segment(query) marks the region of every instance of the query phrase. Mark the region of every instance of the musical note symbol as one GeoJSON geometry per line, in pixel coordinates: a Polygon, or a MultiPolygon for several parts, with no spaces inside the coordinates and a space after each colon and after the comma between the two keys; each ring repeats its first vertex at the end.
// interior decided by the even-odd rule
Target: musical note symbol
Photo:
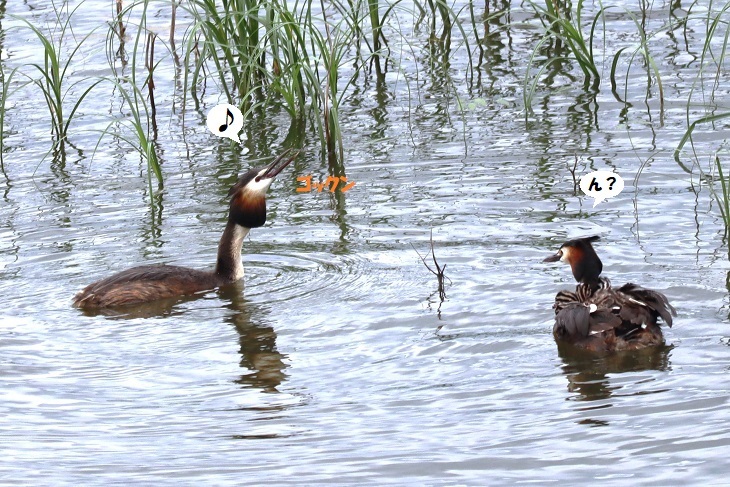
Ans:
{"type": "Polygon", "coordinates": [[[243,126],[244,118],[240,110],[237,106],[229,104],[218,104],[209,110],[206,119],[206,124],[209,131],[215,136],[228,138],[235,142],[240,143],[241,141],[239,134],[243,126]],[[221,118],[225,119],[223,124],[220,124],[221,118]]]}
{"type": "Polygon", "coordinates": [[[234,117],[229,108],[226,111],[226,123],[220,126],[219,131],[220,132],[224,132],[228,129],[229,125],[233,123],[234,117]],[[230,121],[228,121],[229,116],[230,117],[230,121]]]}

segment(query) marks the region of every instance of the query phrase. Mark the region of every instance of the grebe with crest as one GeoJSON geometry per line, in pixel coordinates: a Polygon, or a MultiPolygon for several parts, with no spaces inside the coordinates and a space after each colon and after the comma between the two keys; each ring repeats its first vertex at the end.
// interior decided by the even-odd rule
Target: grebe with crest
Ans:
{"type": "Polygon", "coordinates": [[[167,298],[171,298],[198,293],[238,281],[243,278],[244,270],[241,258],[241,250],[243,241],[251,229],[263,226],[266,221],[266,203],[265,194],[274,179],[299,153],[288,150],[267,166],[249,170],[237,181],[227,195],[231,197],[228,221],[220,241],[215,269],[211,271],[206,271],[171,265],[147,265],[132,268],[91,284],[74,296],[73,305],[78,308],[89,309],[107,308],[134,305],[167,298]]]}
{"type": "Polygon", "coordinates": [[[558,342],[569,343],[583,349],[600,352],[609,352],[625,350],[635,350],[647,347],[664,345],[664,339],[658,319],[671,328],[676,311],[664,294],[628,283],[615,290],[608,279],[601,277],[602,263],[592,246],[592,242],[599,241],[598,235],[564,242],[555,255],[545,258],[544,262],[567,262],[571,267],[573,275],[578,283],[574,292],[565,290],[558,292],[553,307],[555,311],[554,337],[558,342]]]}

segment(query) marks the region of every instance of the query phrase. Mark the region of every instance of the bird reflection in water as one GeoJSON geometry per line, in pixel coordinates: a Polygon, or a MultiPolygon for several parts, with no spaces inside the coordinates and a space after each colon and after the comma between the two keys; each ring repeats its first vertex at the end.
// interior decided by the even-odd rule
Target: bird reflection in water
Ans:
{"type": "Polygon", "coordinates": [[[266,393],[275,393],[279,392],[277,388],[288,376],[283,372],[287,367],[284,361],[286,356],[278,352],[276,345],[277,334],[273,327],[264,324],[262,317],[264,311],[253,303],[246,300],[243,293],[243,284],[239,282],[221,289],[219,293],[221,299],[230,303],[226,307],[234,311],[232,315],[227,317],[226,321],[232,324],[239,334],[239,341],[241,358],[239,363],[241,367],[247,369],[248,373],[243,374],[233,382],[246,387],[257,388],[266,393]]]}
{"type": "MultiPolygon", "coordinates": [[[[285,356],[278,352],[276,346],[277,335],[273,327],[264,324],[265,310],[245,298],[243,280],[219,288],[216,292],[219,299],[226,303],[224,307],[234,311],[224,320],[234,326],[239,335],[240,366],[250,371],[234,381],[246,387],[258,388],[267,393],[278,392],[277,388],[288,376],[283,372],[287,367],[284,361],[285,356]]],[[[82,310],[85,315],[90,316],[102,315],[112,319],[123,319],[169,317],[188,312],[181,304],[198,299],[201,294],[195,295],[163,299],[130,307],[117,309],[109,308],[82,310]]]]}
{"type": "MultiPolygon", "coordinates": [[[[572,400],[585,401],[591,401],[609,398],[623,386],[612,384],[608,374],[615,374],[653,370],[660,371],[669,370],[671,366],[669,358],[673,346],[667,346],[651,347],[639,350],[598,355],[566,344],[558,344],[558,353],[564,364],[562,370],[568,380],[568,390],[577,394],[572,400]]],[[[662,392],[658,390],[652,392],[662,392]]]]}

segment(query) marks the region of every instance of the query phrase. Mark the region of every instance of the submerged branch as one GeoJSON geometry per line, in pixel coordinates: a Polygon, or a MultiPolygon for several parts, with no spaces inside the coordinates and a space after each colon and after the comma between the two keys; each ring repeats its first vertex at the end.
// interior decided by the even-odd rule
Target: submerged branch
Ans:
{"type": "Polygon", "coordinates": [[[423,263],[430,272],[437,276],[438,284],[438,290],[440,301],[442,302],[446,299],[445,288],[445,278],[446,280],[445,272],[446,264],[444,264],[442,268],[438,263],[435,256],[433,240],[433,232],[431,228],[430,239],[430,245],[431,249],[430,251],[436,270],[433,270],[426,261],[428,254],[424,258],[412,244],[411,245],[416,252],[423,263]]]}

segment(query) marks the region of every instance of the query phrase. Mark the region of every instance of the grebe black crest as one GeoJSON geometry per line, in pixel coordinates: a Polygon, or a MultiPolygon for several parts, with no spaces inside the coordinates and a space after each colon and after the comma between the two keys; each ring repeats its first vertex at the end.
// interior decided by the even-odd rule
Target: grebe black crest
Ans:
{"type": "Polygon", "coordinates": [[[193,294],[211,289],[240,280],[245,275],[241,258],[241,250],[243,241],[251,229],[263,226],[266,221],[266,202],[265,195],[274,178],[298,155],[298,151],[288,150],[267,166],[250,170],[239,179],[227,194],[231,197],[228,221],[219,244],[216,265],[214,271],[205,271],[170,265],[149,265],[132,268],[91,284],[74,297],[73,305],[78,308],[89,309],[108,308],[140,304],[161,299],[170,298],[193,294]]]}
{"type": "Polygon", "coordinates": [[[578,283],[574,291],[562,290],[557,295],[553,307],[555,311],[554,337],[559,342],[568,343],[587,350],[602,352],[640,349],[647,347],[665,345],[659,319],[670,328],[676,312],[664,294],[629,283],[615,290],[607,278],[600,277],[602,264],[592,245],[599,237],[593,236],[564,242],[556,254],[545,259],[544,262],[562,261],[570,265],[574,277],[578,283]]]}

